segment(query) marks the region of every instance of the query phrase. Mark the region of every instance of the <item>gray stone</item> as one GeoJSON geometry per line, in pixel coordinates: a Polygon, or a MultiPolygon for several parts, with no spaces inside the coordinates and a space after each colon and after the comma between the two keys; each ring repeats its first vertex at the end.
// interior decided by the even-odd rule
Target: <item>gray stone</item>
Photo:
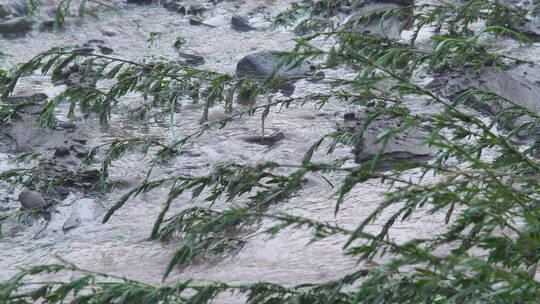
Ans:
{"type": "Polygon", "coordinates": [[[2,100],[3,102],[12,104],[13,103],[25,101],[33,101],[37,103],[39,103],[47,99],[48,97],[46,94],[42,93],[38,93],[30,95],[26,96],[24,95],[16,96],[12,96],[8,97],[4,100],[2,100]]]}
{"type": "Polygon", "coordinates": [[[129,4],[138,4],[140,5],[145,4],[149,4],[153,1],[151,0],[127,0],[126,2],[129,4]]]}
{"type": "MultiPolygon", "coordinates": [[[[536,42],[540,42],[540,15],[529,15],[521,23],[505,24],[500,24],[494,23],[494,25],[500,25],[514,30],[524,35],[530,39],[536,42]]],[[[533,11],[538,3],[538,1],[522,0],[502,0],[501,3],[515,9],[520,9],[526,11],[533,11]]]]}
{"type": "Polygon", "coordinates": [[[274,145],[278,142],[286,138],[283,132],[279,131],[266,136],[245,136],[241,137],[242,140],[246,142],[251,143],[269,146],[273,146],[274,145]]]}
{"type": "Polygon", "coordinates": [[[45,200],[40,193],[33,191],[29,190],[25,190],[20,193],[18,197],[21,204],[24,208],[30,210],[42,208],[49,206],[50,204],[45,201],[45,200]]]}
{"type": "Polygon", "coordinates": [[[57,157],[63,157],[69,155],[70,153],[69,149],[67,147],[63,147],[64,146],[60,147],[56,147],[54,155],[57,157]]]}
{"type": "Polygon", "coordinates": [[[237,15],[233,15],[231,18],[231,28],[237,31],[244,32],[256,30],[256,28],[252,27],[249,23],[249,21],[242,17],[237,15]]]}
{"type": "MultiPolygon", "coordinates": [[[[382,157],[385,159],[383,163],[402,162],[412,162],[425,161],[435,156],[439,152],[436,148],[427,146],[424,142],[422,138],[428,135],[426,131],[416,127],[411,127],[399,133],[392,135],[385,146],[383,141],[377,142],[380,134],[401,127],[403,121],[398,118],[385,116],[381,116],[374,119],[369,125],[363,135],[362,142],[352,150],[355,156],[355,162],[360,163],[370,160],[383,149],[382,157]]],[[[358,134],[359,131],[367,114],[354,114],[349,113],[344,117],[345,123],[345,127],[348,132],[358,134]]]]}
{"type": "MultiPolygon", "coordinates": [[[[246,56],[239,61],[236,68],[236,75],[241,78],[248,78],[256,80],[263,80],[272,75],[273,70],[284,60],[277,51],[264,51],[262,52],[254,53],[246,56]]],[[[303,61],[298,64],[294,62],[288,64],[280,67],[274,74],[274,78],[287,79],[308,75],[311,71],[311,66],[307,62],[303,61]]]]}
{"type": "Polygon", "coordinates": [[[204,57],[198,55],[185,53],[183,52],[179,52],[179,57],[183,59],[180,64],[192,66],[196,66],[201,65],[205,63],[205,61],[204,57]]]}
{"type": "Polygon", "coordinates": [[[0,6],[0,19],[8,17],[11,15],[18,16],[23,16],[28,14],[28,9],[27,4],[25,0],[2,0],[0,6]]]}
{"type": "Polygon", "coordinates": [[[0,34],[4,35],[8,35],[23,34],[29,32],[32,28],[32,23],[30,20],[23,17],[17,17],[19,18],[14,18],[4,22],[0,23],[0,34]]]}
{"type": "MultiPolygon", "coordinates": [[[[390,17],[383,20],[376,18],[371,18],[371,20],[360,23],[355,26],[356,29],[363,32],[367,32],[379,36],[386,37],[390,39],[397,40],[400,38],[400,27],[402,26],[403,20],[397,17],[390,17]]],[[[356,18],[365,14],[375,12],[373,11],[378,11],[396,9],[402,8],[402,6],[398,4],[394,3],[371,3],[364,5],[357,9],[352,18],[356,18]]]]}
{"type": "Polygon", "coordinates": [[[77,157],[81,158],[86,156],[88,152],[88,149],[87,149],[83,146],[79,144],[75,144],[71,146],[70,149],[71,150],[74,152],[77,157]]]}
{"type": "MultiPolygon", "coordinates": [[[[540,104],[539,100],[540,92],[540,65],[523,64],[506,70],[490,67],[485,67],[477,71],[470,69],[465,69],[464,71],[438,77],[430,86],[444,97],[452,100],[468,90],[478,90],[491,91],[520,105],[536,113],[540,114],[540,104]]],[[[492,100],[480,103],[477,98],[472,98],[468,103],[473,107],[492,116],[499,114],[501,111],[511,106],[511,103],[501,100],[492,100]]],[[[503,120],[505,128],[514,128],[526,122],[532,121],[531,117],[524,115],[513,119],[503,120]]],[[[516,135],[518,140],[525,140],[540,135],[540,130],[530,130],[528,131],[523,131],[516,135]]]]}
{"type": "Polygon", "coordinates": [[[0,19],[3,19],[7,17],[10,13],[10,11],[7,5],[5,4],[0,4],[0,19]]]}
{"type": "Polygon", "coordinates": [[[83,198],[72,203],[71,208],[71,212],[69,216],[62,226],[62,230],[65,232],[77,228],[86,223],[92,222],[99,218],[104,214],[105,210],[104,206],[97,201],[92,199],[87,198],[83,198]]]}

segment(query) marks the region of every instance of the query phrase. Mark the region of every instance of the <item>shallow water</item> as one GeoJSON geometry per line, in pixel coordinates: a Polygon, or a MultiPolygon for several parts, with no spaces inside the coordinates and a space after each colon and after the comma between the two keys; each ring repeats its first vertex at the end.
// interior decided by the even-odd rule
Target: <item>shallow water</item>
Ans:
{"type": "MultiPolygon", "coordinates": [[[[239,33],[231,29],[228,24],[231,12],[252,16],[251,21],[254,26],[264,29],[270,27],[269,18],[286,5],[288,1],[269,1],[258,11],[261,1],[249,1],[223,2],[205,14],[205,22],[217,26],[213,28],[190,26],[187,18],[157,6],[145,7],[122,5],[124,14],[105,13],[100,20],[87,18],[79,24],[72,24],[60,33],[34,32],[24,38],[1,41],[0,51],[13,55],[0,65],[5,67],[28,60],[39,53],[59,44],[82,44],[91,39],[103,39],[114,51],[114,56],[136,60],[158,57],[177,59],[177,51],[171,46],[178,34],[188,40],[184,51],[197,53],[205,57],[206,63],[202,68],[223,72],[234,72],[236,62],[245,55],[256,51],[272,49],[287,49],[293,46],[294,35],[286,29],[239,33]],[[148,42],[151,31],[163,33],[152,44],[148,42]],[[115,37],[104,36],[104,32],[115,32],[115,37]],[[243,3],[236,9],[234,3],[243,3]]],[[[163,270],[178,246],[173,242],[167,244],[146,241],[168,191],[164,186],[131,200],[104,225],[97,214],[78,228],[64,233],[61,228],[76,204],[84,198],[74,193],[59,204],[48,227],[35,239],[31,239],[41,228],[40,223],[13,230],[11,234],[0,236],[0,280],[5,280],[18,271],[16,267],[57,262],[56,254],[84,268],[116,274],[160,285],[163,270]]],[[[288,285],[304,282],[320,282],[338,278],[364,266],[342,253],[343,240],[333,238],[308,245],[311,232],[303,230],[287,230],[270,239],[263,231],[272,224],[266,222],[245,232],[246,246],[233,256],[204,259],[184,269],[176,268],[165,283],[194,278],[239,283],[265,281],[288,285]]],[[[273,148],[243,142],[239,136],[261,134],[260,116],[236,118],[225,129],[209,131],[190,146],[191,156],[180,157],[165,168],[154,168],[153,177],[160,177],[172,174],[206,174],[211,165],[221,161],[232,160],[251,164],[269,160],[284,163],[297,164],[313,142],[321,135],[335,130],[336,123],[341,120],[349,106],[331,103],[319,111],[312,105],[296,106],[272,112],[266,121],[264,132],[283,131],[286,138],[273,148]]],[[[282,211],[326,221],[334,221],[351,229],[370,213],[383,198],[388,188],[375,181],[369,181],[356,188],[349,194],[338,215],[334,216],[335,199],[332,195],[333,189],[320,177],[313,175],[305,188],[295,197],[272,206],[270,211],[282,211]]],[[[99,129],[96,118],[78,122],[79,129],[89,136],[89,146],[106,143],[116,139],[137,136],[152,136],[163,139],[179,138],[198,129],[202,111],[201,107],[188,103],[176,117],[174,135],[167,127],[169,122],[134,125],[119,112],[114,114],[109,130],[99,129]]],[[[102,206],[104,210],[129,189],[145,179],[151,157],[134,152],[113,163],[111,179],[125,185],[101,200],[90,196],[84,201],[102,206]]],[[[399,242],[412,237],[429,236],[443,228],[444,213],[428,217],[419,212],[410,221],[397,224],[391,234],[399,242]]],[[[50,96],[58,94],[64,87],[55,87],[45,78],[37,75],[25,79],[16,91],[25,94],[43,92],[50,96]]],[[[185,195],[177,199],[171,212],[198,204],[185,195]]],[[[0,199],[9,198],[13,207],[19,190],[9,191],[7,185],[0,185],[0,199]]],[[[297,85],[297,96],[317,89],[318,85],[304,82],[297,85]]],[[[210,111],[210,120],[227,116],[218,105],[210,111]]],[[[131,95],[122,100],[126,105],[140,102],[141,96],[131,95]]],[[[0,171],[9,168],[6,155],[0,154],[0,171]]],[[[351,152],[339,146],[333,156],[348,156],[351,152]]],[[[413,103],[413,108],[419,111],[425,108],[420,102],[413,103]]],[[[368,228],[377,231],[381,227],[373,224],[368,228]]],[[[316,155],[322,160],[328,157],[316,155]]]]}

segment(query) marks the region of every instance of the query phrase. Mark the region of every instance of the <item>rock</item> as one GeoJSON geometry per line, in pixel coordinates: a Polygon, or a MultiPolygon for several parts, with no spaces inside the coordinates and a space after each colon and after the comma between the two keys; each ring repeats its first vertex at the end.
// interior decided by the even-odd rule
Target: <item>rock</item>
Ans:
{"type": "Polygon", "coordinates": [[[295,90],[295,86],[292,82],[288,81],[285,82],[280,85],[279,90],[284,96],[291,97],[295,90]]]}
{"type": "Polygon", "coordinates": [[[145,4],[149,4],[153,1],[151,0],[127,0],[126,2],[129,4],[137,4],[141,5],[145,4]]]}
{"type": "MultiPolygon", "coordinates": [[[[540,42],[540,15],[535,13],[526,15],[525,20],[519,23],[505,24],[497,23],[497,20],[496,20],[488,25],[497,25],[509,28],[518,32],[524,35],[528,38],[536,42],[540,42]]],[[[520,0],[501,0],[501,3],[511,8],[531,12],[535,11],[535,6],[538,5],[538,1],[520,0]]]]}
{"type": "Polygon", "coordinates": [[[203,65],[205,62],[205,61],[204,57],[198,55],[179,52],[179,56],[184,59],[181,63],[186,65],[193,66],[203,65]]]}
{"type": "Polygon", "coordinates": [[[271,134],[267,136],[244,136],[239,138],[243,140],[244,141],[250,143],[259,144],[261,145],[272,146],[278,142],[279,141],[285,139],[285,136],[283,132],[279,131],[271,134]]]}
{"type": "Polygon", "coordinates": [[[0,19],[4,19],[5,18],[9,15],[10,15],[10,11],[6,4],[0,4],[0,19]]]}
{"type": "MultiPolygon", "coordinates": [[[[374,17],[369,20],[356,25],[354,29],[395,40],[400,39],[400,28],[404,21],[396,17],[389,17],[382,21],[382,28],[381,26],[381,18],[374,17]]],[[[371,3],[361,6],[354,14],[352,18],[356,18],[365,14],[371,13],[375,11],[398,9],[402,8],[401,5],[388,1],[389,3],[371,3]]]]}
{"type": "Polygon", "coordinates": [[[77,212],[73,212],[63,225],[62,228],[63,231],[66,232],[72,229],[77,228],[81,225],[81,218],[80,218],[78,213],[77,212]]]}
{"type": "Polygon", "coordinates": [[[201,15],[208,9],[204,6],[199,4],[194,4],[196,5],[191,5],[187,11],[187,14],[194,15],[194,16],[201,15]]]}
{"type": "MultiPolygon", "coordinates": [[[[392,135],[384,149],[382,156],[387,159],[382,162],[384,164],[399,162],[410,162],[425,161],[433,157],[437,154],[438,150],[433,147],[429,147],[423,143],[422,137],[427,137],[427,132],[421,129],[414,127],[410,127],[402,132],[392,135]]],[[[385,116],[380,116],[370,123],[363,136],[362,143],[353,149],[355,157],[355,162],[360,163],[370,160],[379,153],[380,149],[383,148],[383,142],[377,142],[380,134],[399,127],[404,122],[399,119],[385,116]]],[[[358,113],[353,116],[350,112],[345,115],[345,128],[347,132],[358,134],[360,126],[362,128],[362,121],[367,115],[358,113]]]]}
{"type": "Polygon", "coordinates": [[[105,207],[97,201],[93,199],[83,198],[72,203],[71,208],[72,209],[71,213],[67,219],[62,226],[62,230],[65,232],[80,227],[82,224],[94,221],[98,218],[102,216],[105,211],[105,207]]]}
{"type": "Polygon", "coordinates": [[[88,150],[84,147],[81,145],[77,144],[70,146],[70,150],[72,150],[75,154],[77,157],[81,158],[86,156],[88,152],[88,150]]]}
{"type": "Polygon", "coordinates": [[[164,3],[163,6],[168,9],[168,10],[177,12],[183,15],[187,14],[196,16],[201,15],[206,11],[207,11],[207,9],[204,5],[198,4],[194,4],[189,6],[184,3],[182,3],[182,0],[169,0],[164,3]]]}
{"type": "Polygon", "coordinates": [[[63,157],[69,155],[70,153],[69,149],[66,147],[57,147],[55,150],[54,156],[59,157],[63,157]]]}
{"type": "Polygon", "coordinates": [[[111,48],[106,46],[106,42],[104,40],[98,39],[91,39],[89,40],[83,44],[83,48],[80,48],[79,51],[85,53],[90,53],[94,52],[96,48],[99,48],[101,53],[107,55],[111,54],[115,51],[111,48]]]}
{"type": "Polygon", "coordinates": [[[167,1],[162,5],[167,9],[172,11],[176,11],[184,15],[186,14],[186,10],[184,6],[177,0],[172,0],[174,1],[167,1]]]}
{"type": "Polygon", "coordinates": [[[0,23],[0,34],[7,36],[19,35],[24,34],[28,32],[32,29],[32,22],[28,19],[23,17],[19,17],[17,18],[13,18],[7,21],[0,23]]]}
{"type": "Polygon", "coordinates": [[[40,28],[39,30],[43,32],[46,31],[53,31],[54,29],[54,25],[55,21],[53,20],[45,20],[41,22],[40,28]]]}
{"type": "Polygon", "coordinates": [[[46,94],[42,93],[37,93],[32,95],[26,96],[23,95],[19,96],[15,96],[7,97],[3,102],[11,104],[13,103],[25,101],[35,101],[33,102],[39,103],[47,99],[48,97],[46,94]]]}
{"type": "Polygon", "coordinates": [[[60,128],[68,130],[72,130],[76,129],[76,124],[72,122],[60,122],[58,125],[60,128]]]}
{"type": "Polygon", "coordinates": [[[18,197],[21,204],[25,209],[32,210],[46,207],[50,205],[51,204],[47,203],[40,193],[33,191],[29,190],[25,190],[20,193],[18,197]]]}
{"type": "Polygon", "coordinates": [[[0,6],[0,19],[2,19],[7,17],[11,15],[18,16],[24,16],[28,14],[28,10],[27,1],[23,0],[2,0],[0,6]]]}
{"type": "Polygon", "coordinates": [[[107,43],[103,40],[99,39],[91,39],[89,40],[83,44],[83,46],[88,47],[96,47],[103,46],[107,43]]]}
{"type": "MultiPolygon", "coordinates": [[[[263,80],[272,75],[273,69],[277,67],[283,60],[279,55],[279,52],[275,51],[262,51],[264,52],[259,52],[248,55],[239,61],[236,68],[236,75],[241,78],[248,78],[256,80],[263,80]]],[[[295,66],[295,61],[284,66],[282,66],[275,72],[274,77],[277,78],[286,79],[305,76],[311,71],[311,66],[306,62],[301,62],[299,65],[295,66]]]]}
{"type": "Polygon", "coordinates": [[[200,18],[192,17],[189,20],[189,24],[192,25],[199,25],[206,26],[211,28],[215,28],[216,26],[204,23],[200,18]]]}
{"type": "Polygon", "coordinates": [[[237,31],[244,32],[256,30],[256,28],[252,27],[249,23],[249,21],[242,17],[237,15],[233,15],[231,18],[231,28],[237,31]]]}
{"type": "Polygon", "coordinates": [[[113,37],[117,36],[118,34],[115,32],[107,30],[102,30],[101,32],[104,36],[113,37]]]}
{"type": "Polygon", "coordinates": [[[381,3],[390,3],[397,4],[401,6],[410,6],[414,5],[414,0],[379,0],[376,2],[381,3]]]}
{"type": "MultiPolygon", "coordinates": [[[[492,67],[485,67],[475,71],[469,68],[459,72],[438,76],[435,81],[427,85],[444,97],[452,100],[467,90],[482,90],[491,91],[535,112],[540,114],[540,104],[537,97],[540,96],[540,65],[523,64],[505,70],[492,67]]],[[[511,104],[502,100],[492,100],[480,103],[477,98],[473,98],[469,101],[469,105],[492,116],[499,114],[503,110],[511,106],[511,104]]],[[[532,121],[532,118],[528,116],[522,116],[515,119],[503,119],[504,127],[512,129],[526,122],[532,121]]],[[[524,130],[516,135],[516,139],[526,141],[531,138],[537,138],[540,134],[540,130],[524,130]]]]}
{"type": "Polygon", "coordinates": [[[102,46],[103,47],[99,47],[102,54],[107,55],[111,54],[115,51],[111,48],[102,46]]]}

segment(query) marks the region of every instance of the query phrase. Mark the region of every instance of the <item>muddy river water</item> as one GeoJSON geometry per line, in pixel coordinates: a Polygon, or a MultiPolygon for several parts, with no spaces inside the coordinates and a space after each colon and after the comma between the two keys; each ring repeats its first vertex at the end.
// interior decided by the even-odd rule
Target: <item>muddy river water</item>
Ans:
{"type": "MultiPolygon", "coordinates": [[[[102,214],[124,193],[141,182],[148,172],[151,157],[133,152],[114,162],[111,169],[111,179],[123,185],[101,198],[73,193],[58,203],[48,226],[41,233],[42,223],[38,221],[32,225],[7,225],[0,238],[0,280],[5,280],[18,271],[16,267],[57,262],[56,254],[84,268],[121,275],[153,284],[160,284],[164,268],[178,247],[177,242],[165,243],[147,241],[152,225],[167,196],[168,188],[164,186],[131,200],[106,223],[101,223],[102,214]],[[61,229],[76,208],[81,214],[81,224],[67,232],[61,229]]],[[[0,68],[6,68],[29,59],[41,52],[58,45],[82,44],[92,39],[104,40],[107,46],[114,50],[112,56],[135,60],[150,60],[155,57],[178,61],[178,52],[172,45],[178,35],[185,38],[184,51],[204,56],[205,62],[200,68],[233,74],[237,62],[246,55],[257,51],[291,49],[294,45],[294,34],[288,29],[270,29],[271,19],[291,1],[281,0],[245,0],[241,1],[226,1],[213,5],[204,14],[204,22],[215,27],[191,25],[187,17],[157,5],[141,6],[118,3],[123,13],[106,12],[74,21],[60,32],[43,32],[35,30],[20,38],[0,40],[0,51],[12,55],[0,63],[0,68]],[[249,32],[234,31],[229,25],[232,13],[250,17],[250,23],[261,30],[249,32]]],[[[286,230],[271,238],[262,232],[272,224],[265,222],[242,233],[247,245],[233,255],[199,260],[190,266],[173,270],[165,283],[188,279],[217,280],[232,283],[244,283],[262,281],[291,285],[302,282],[322,282],[338,278],[355,269],[366,267],[343,253],[343,240],[333,238],[309,244],[310,232],[306,230],[286,230]]],[[[265,133],[280,131],[286,136],[277,145],[270,147],[242,141],[241,136],[261,134],[261,119],[259,115],[242,117],[234,120],[225,128],[208,131],[189,146],[190,154],[162,167],[155,167],[151,176],[158,177],[174,174],[204,175],[213,164],[228,160],[251,164],[266,161],[296,164],[300,161],[313,142],[323,134],[334,131],[349,107],[336,102],[319,109],[310,104],[272,111],[265,123],[265,133]]],[[[272,206],[270,211],[281,211],[332,222],[352,228],[375,208],[387,189],[377,181],[369,181],[354,189],[343,204],[339,213],[334,215],[335,199],[331,185],[314,174],[297,196],[272,206]]],[[[138,136],[150,136],[169,141],[199,129],[202,110],[200,105],[187,103],[176,116],[174,132],[169,128],[169,121],[148,122],[134,125],[119,111],[113,115],[109,129],[100,128],[96,117],[76,121],[78,132],[87,138],[89,147],[107,143],[113,140],[138,136]]],[[[430,235],[444,224],[444,214],[427,217],[418,212],[411,221],[396,225],[390,234],[397,240],[430,235]]],[[[24,79],[16,89],[16,94],[44,93],[53,97],[66,87],[53,85],[48,77],[34,75],[24,79]]],[[[18,208],[17,196],[21,189],[11,189],[8,184],[0,184],[0,206],[12,211],[18,208]]],[[[192,202],[187,194],[176,199],[173,210],[179,210],[202,202],[192,202]]],[[[295,94],[300,95],[317,90],[317,83],[299,82],[295,94]]],[[[0,171],[15,167],[9,160],[12,154],[0,153],[0,171]]],[[[227,116],[222,107],[217,106],[210,111],[210,120],[227,116]]],[[[128,95],[121,101],[126,104],[139,102],[142,96],[128,95]]],[[[333,157],[350,155],[348,148],[338,146],[333,157]]],[[[515,48],[515,52],[534,57],[530,52],[515,48]]],[[[516,46],[501,45],[499,49],[508,49],[516,46]]],[[[329,75],[343,71],[324,71],[329,75]]],[[[317,155],[322,161],[327,156],[317,155]]]]}

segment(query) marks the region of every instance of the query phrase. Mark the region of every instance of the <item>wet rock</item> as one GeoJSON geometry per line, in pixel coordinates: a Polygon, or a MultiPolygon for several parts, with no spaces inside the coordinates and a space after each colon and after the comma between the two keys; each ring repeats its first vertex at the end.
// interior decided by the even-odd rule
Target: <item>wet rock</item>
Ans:
{"type": "Polygon", "coordinates": [[[0,4],[0,19],[3,19],[7,17],[10,13],[9,9],[6,4],[0,4]]]}
{"type": "Polygon", "coordinates": [[[69,194],[70,193],[68,189],[64,186],[57,185],[52,187],[55,193],[60,199],[61,200],[65,199],[69,194]]]}
{"type": "Polygon", "coordinates": [[[94,46],[105,45],[106,42],[104,40],[98,39],[90,39],[84,43],[84,46],[94,46]]]}
{"type": "Polygon", "coordinates": [[[187,10],[187,14],[193,15],[198,16],[196,15],[201,15],[208,9],[204,6],[199,4],[194,4],[196,5],[191,5],[187,10]]]}
{"type": "Polygon", "coordinates": [[[24,0],[2,0],[0,4],[0,19],[5,18],[11,16],[24,16],[28,14],[28,9],[27,2],[24,0]]]}
{"type": "Polygon", "coordinates": [[[198,55],[185,53],[183,52],[179,52],[179,57],[183,59],[181,62],[181,63],[186,65],[193,66],[203,65],[205,62],[205,61],[204,57],[198,55]]]}
{"type": "Polygon", "coordinates": [[[102,30],[101,32],[104,36],[113,37],[117,36],[118,34],[116,32],[107,30],[102,30]]]}
{"type": "Polygon", "coordinates": [[[81,220],[78,213],[76,212],[75,212],[71,214],[71,215],[66,221],[62,227],[62,229],[65,233],[66,232],[72,229],[77,228],[81,225],[81,220]]]}
{"type": "Polygon", "coordinates": [[[414,0],[379,0],[375,2],[384,3],[390,3],[397,4],[403,6],[409,6],[414,5],[414,0]]]}
{"type": "Polygon", "coordinates": [[[292,82],[288,81],[285,82],[280,85],[279,89],[280,93],[281,93],[285,96],[289,97],[293,95],[296,87],[295,86],[292,82]]]}
{"type": "Polygon", "coordinates": [[[140,5],[149,4],[153,1],[151,0],[127,0],[125,1],[129,4],[138,4],[140,5]]]}
{"type": "Polygon", "coordinates": [[[63,224],[62,229],[65,232],[77,228],[86,223],[93,222],[104,214],[105,210],[104,206],[96,200],[87,198],[83,198],[72,203],[71,206],[72,211],[69,216],[63,224]]]}
{"type": "Polygon", "coordinates": [[[76,124],[72,122],[60,122],[58,125],[60,128],[68,130],[75,130],[76,128],[76,124]]]}
{"type": "Polygon", "coordinates": [[[205,23],[204,23],[202,19],[194,17],[191,17],[189,20],[189,24],[192,25],[200,26],[204,26],[212,28],[216,28],[214,27],[216,26],[205,23]]]}
{"type": "Polygon", "coordinates": [[[24,34],[28,32],[32,29],[32,23],[29,19],[22,17],[17,18],[13,18],[9,20],[0,23],[0,34],[7,36],[18,36],[24,34]]]}
{"type": "Polygon", "coordinates": [[[74,152],[77,157],[81,158],[86,156],[88,152],[88,150],[84,147],[81,145],[77,144],[70,146],[70,150],[74,152]]]}
{"type": "MultiPolygon", "coordinates": [[[[279,52],[275,51],[262,51],[264,52],[259,52],[248,55],[239,61],[236,67],[236,75],[241,78],[248,78],[258,80],[263,80],[272,75],[272,71],[283,61],[283,58],[279,56],[279,52]]],[[[311,65],[306,62],[301,62],[299,65],[295,66],[295,62],[282,66],[275,72],[274,77],[277,78],[287,79],[291,78],[304,76],[312,71],[311,65]]]]}
{"type": "Polygon", "coordinates": [[[242,17],[237,15],[233,15],[231,18],[231,28],[237,31],[244,32],[256,30],[256,28],[252,27],[249,23],[249,21],[242,17]]]}
{"type": "Polygon", "coordinates": [[[203,5],[199,4],[195,4],[189,5],[185,3],[184,4],[182,0],[168,0],[170,1],[166,1],[163,5],[168,10],[177,12],[183,15],[187,15],[185,14],[197,16],[202,15],[206,10],[207,12],[207,7],[203,5]]]}
{"type": "MultiPolygon", "coordinates": [[[[428,86],[444,97],[453,100],[461,94],[468,90],[483,90],[493,92],[531,110],[536,113],[540,114],[540,104],[537,97],[540,96],[540,65],[523,64],[507,69],[500,69],[493,67],[485,67],[476,71],[471,68],[458,72],[440,75],[428,86]]],[[[490,100],[482,103],[478,98],[473,97],[468,101],[470,106],[475,108],[492,116],[499,114],[503,110],[511,106],[509,102],[501,100],[490,100]]],[[[504,127],[512,129],[526,122],[532,121],[532,118],[524,115],[513,119],[503,119],[504,127]]],[[[524,130],[516,135],[516,139],[525,141],[530,138],[537,138],[540,134],[540,130],[524,130]]]]}
{"type": "MultiPolygon", "coordinates": [[[[428,160],[436,155],[438,151],[436,148],[425,145],[421,138],[428,135],[426,131],[415,127],[411,127],[397,134],[391,136],[383,150],[383,164],[399,162],[415,162],[428,160]]],[[[369,160],[376,156],[383,147],[384,142],[377,142],[380,134],[401,127],[403,121],[397,118],[380,116],[370,123],[370,125],[364,133],[361,144],[353,149],[356,163],[361,163],[369,160]]],[[[344,119],[344,124],[341,128],[351,133],[357,134],[363,125],[363,121],[368,115],[364,113],[346,113],[344,119]]]]}
{"type": "Polygon", "coordinates": [[[185,8],[180,1],[174,0],[172,1],[167,1],[162,5],[167,9],[172,11],[176,11],[182,14],[186,14],[186,12],[185,8]]]}
{"type": "MultiPolygon", "coordinates": [[[[373,17],[366,21],[358,24],[354,27],[358,30],[365,32],[395,40],[400,39],[400,29],[404,21],[397,17],[389,17],[382,20],[382,27],[381,24],[381,18],[373,17]]],[[[404,7],[391,1],[386,1],[389,3],[369,3],[362,6],[355,11],[353,18],[356,18],[375,11],[380,11],[398,9],[404,7]]]]}
{"type": "MultiPolygon", "coordinates": [[[[515,23],[511,24],[498,24],[496,20],[492,25],[498,25],[510,28],[524,35],[530,39],[536,42],[540,42],[540,15],[536,14],[528,14],[525,19],[515,23]]],[[[530,12],[534,12],[536,4],[537,6],[539,1],[519,0],[502,0],[501,3],[515,9],[530,12]]]]}
{"type": "Polygon", "coordinates": [[[113,53],[115,51],[111,48],[106,46],[106,42],[104,40],[98,39],[91,39],[89,40],[83,44],[83,48],[79,49],[85,52],[86,53],[90,53],[94,52],[96,48],[98,48],[102,54],[108,55],[113,53]]]}
{"type": "Polygon", "coordinates": [[[29,190],[25,190],[20,193],[18,197],[21,204],[24,208],[30,210],[42,208],[49,206],[50,204],[45,201],[45,200],[40,193],[33,191],[29,190]]]}
{"type": "Polygon", "coordinates": [[[25,96],[26,95],[15,96],[11,96],[1,101],[3,102],[11,104],[13,103],[25,101],[33,101],[37,103],[39,103],[47,99],[48,97],[46,94],[42,93],[36,93],[31,95],[25,96]]]}
{"type": "Polygon", "coordinates": [[[70,154],[70,150],[66,147],[57,147],[55,150],[54,156],[58,157],[62,157],[66,156],[70,154]]]}
{"type": "Polygon", "coordinates": [[[100,47],[100,50],[102,54],[107,55],[111,54],[115,51],[111,48],[107,47],[100,47]]]}
{"type": "Polygon", "coordinates": [[[239,138],[243,140],[244,141],[250,143],[264,145],[268,146],[272,146],[276,144],[278,142],[286,138],[283,132],[279,131],[266,136],[245,136],[239,138]]]}
{"type": "Polygon", "coordinates": [[[53,20],[45,20],[41,22],[39,30],[43,32],[46,31],[53,31],[54,29],[54,25],[55,21],[53,20]]]}

